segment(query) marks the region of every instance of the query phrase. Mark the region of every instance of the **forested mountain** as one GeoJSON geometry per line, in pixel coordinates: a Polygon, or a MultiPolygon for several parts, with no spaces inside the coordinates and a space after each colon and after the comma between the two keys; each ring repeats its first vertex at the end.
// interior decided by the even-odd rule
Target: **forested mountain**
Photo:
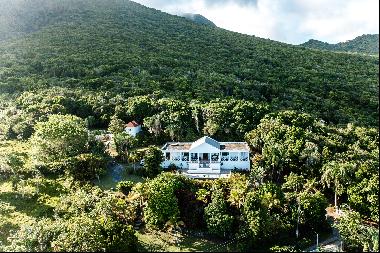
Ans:
{"type": "Polygon", "coordinates": [[[188,250],[211,251],[233,250],[240,251],[304,251],[314,240],[316,232],[322,236],[332,231],[326,215],[326,207],[345,210],[337,226],[347,251],[378,251],[379,195],[379,56],[341,53],[306,48],[232,32],[216,27],[198,24],[185,18],[168,14],[125,0],[0,0],[0,251],[71,251],[165,251],[156,243],[158,235],[165,237],[161,245],[169,251],[184,251],[188,250]],[[172,171],[184,172],[174,165],[165,171],[160,165],[164,158],[160,147],[168,141],[192,142],[205,135],[220,141],[246,141],[250,148],[251,171],[231,171],[230,177],[213,180],[193,180],[172,171]],[[134,138],[124,132],[125,123],[133,120],[142,123],[142,132],[134,138]],[[170,240],[184,223],[186,231],[206,234],[205,238],[187,237],[190,232],[170,240]],[[123,181],[111,186],[122,171],[131,181],[123,181]],[[214,240],[212,244],[200,249],[207,238],[214,240]]]}
{"type": "Polygon", "coordinates": [[[342,42],[335,44],[331,44],[324,42],[312,39],[300,45],[305,47],[333,51],[351,52],[369,54],[374,55],[379,54],[379,34],[367,34],[356,37],[355,39],[344,42],[342,42]]]}
{"type": "Polygon", "coordinates": [[[188,19],[193,21],[198,24],[207,25],[214,27],[216,27],[216,25],[211,21],[203,16],[199,14],[186,13],[181,15],[182,16],[188,19]]]}
{"type": "Polygon", "coordinates": [[[124,93],[128,96],[150,94],[154,89],[159,96],[174,97],[186,101],[193,99],[204,101],[216,98],[230,97],[268,103],[278,109],[282,108],[293,109],[312,113],[328,122],[337,123],[356,122],[360,124],[378,125],[378,58],[355,55],[344,55],[327,52],[319,52],[282,43],[236,33],[217,28],[197,25],[185,19],[174,16],[125,0],[114,0],[110,1],[68,0],[60,1],[48,0],[28,1],[24,0],[8,1],[2,0],[2,19],[12,16],[12,22],[3,24],[2,29],[3,39],[11,36],[28,34],[16,39],[3,41],[0,46],[1,91],[10,93],[56,86],[113,92],[117,94],[124,93]]]}

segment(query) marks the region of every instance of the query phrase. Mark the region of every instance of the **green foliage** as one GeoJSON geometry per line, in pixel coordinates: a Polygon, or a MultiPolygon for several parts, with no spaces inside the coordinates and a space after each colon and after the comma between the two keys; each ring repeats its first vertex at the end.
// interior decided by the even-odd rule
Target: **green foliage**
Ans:
{"type": "Polygon", "coordinates": [[[255,190],[248,192],[242,210],[242,216],[243,220],[242,229],[246,229],[250,239],[251,244],[261,240],[265,240],[287,230],[287,224],[286,215],[284,211],[285,203],[285,198],[284,194],[280,188],[274,184],[267,183],[260,186],[255,190]]]}
{"type": "Polygon", "coordinates": [[[104,157],[98,155],[92,154],[81,154],[71,158],[67,160],[65,164],[65,168],[68,173],[76,180],[81,180],[79,181],[87,180],[91,180],[97,178],[102,175],[106,172],[106,162],[104,157]]]}
{"type": "Polygon", "coordinates": [[[378,151],[373,154],[373,158],[363,162],[358,165],[358,169],[355,173],[354,182],[349,185],[347,190],[348,200],[349,205],[356,210],[362,215],[376,222],[379,222],[379,183],[379,170],[378,172],[379,164],[379,160],[378,151]]]}
{"type": "Polygon", "coordinates": [[[51,115],[47,122],[39,122],[35,128],[36,130],[31,139],[31,143],[35,160],[40,163],[51,162],[62,159],[75,156],[86,151],[87,147],[88,137],[87,129],[85,127],[83,120],[75,116],[69,115],[51,115]]]}
{"type": "Polygon", "coordinates": [[[239,209],[240,209],[245,200],[246,194],[248,190],[248,181],[246,176],[238,173],[234,173],[228,178],[229,186],[229,193],[228,200],[231,204],[231,205],[235,206],[239,209]]]}
{"type": "Polygon", "coordinates": [[[162,227],[166,222],[170,221],[174,223],[178,220],[180,214],[177,197],[176,198],[175,192],[183,186],[183,180],[186,180],[181,176],[175,175],[171,173],[161,173],[159,176],[147,182],[146,188],[147,202],[145,213],[145,219],[148,225],[156,227],[162,227]]]}
{"type": "Polygon", "coordinates": [[[294,246],[274,246],[269,249],[271,253],[272,252],[298,252],[295,248],[294,246]]]}
{"type": "MultiPolygon", "coordinates": [[[[103,192],[99,188],[93,187],[89,184],[80,183],[72,181],[70,188],[64,189],[60,189],[61,185],[55,180],[47,180],[43,178],[39,180],[33,179],[31,185],[38,187],[39,191],[38,202],[42,204],[45,200],[50,198],[50,202],[45,202],[54,206],[54,213],[40,215],[32,218],[27,222],[20,222],[26,220],[19,220],[20,224],[20,228],[12,232],[8,238],[8,245],[1,249],[7,251],[36,251],[40,252],[55,251],[136,251],[137,241],[134,230],[131,225],[136,216],[136,210],[134,206],[117,197],[112,192],[103,192]],[[58,196],[53,198],[50,196],[58,196]]],[[[25,210],[35,207],[23,199],[23,205],[28,204],[25,210]]],[[[7,207],[7,212],[12,210],[7,207]]],[[[71,182],[67,181],[64,184],[71,182]]]]}
{"type": "Polygon", "coordinates": [[[143,167],[145,175],[151,178],[152,178],[159,174],[161,170],[161,164],[164,158],[161,149],[158,148],[154,146],[149,146],[144,156],[144,165],[143,167]]]}
{"type": "Polygon", "coordinates": [[[125,127],[125,122],[123,120],[116,118],[118,117],[113,116],[111,119],[108,129],[111,133],[115,135],[123,132],[125,127]]]}
{"type": "Polygon", "coordinates": [[[360,53],[378,55],[379,53],[379,34],[366,34],[357,37],[354,39],[346,42],[342,42],[335,44],[331,44],[323,42],[316,40],[312,40],[312,39],[307,42],[300,45],[306,47],[311,48],[328,50],[333,51],[353,52],[360,53]]]}
{"type": "Polygon", "coordinates": [[[122,160],[127,161],[131,150],[132,150],[137,147],[137,143],[138,143],[137,139],[125,132],[121,132],[114,135],[114,140],[116,148],[118,155],[122,160]]]}
{"type": "MultiPolygon", "coordinates": [[[[140,120],[158,113],[151,111],[151,103],[144,100],[147,96],[159,98],[165,97],[188,102],[193,99],[204,102],[218,98],[233,97],[238,100],[245,100],[272,104],[273,108],[298,110],[307,112],[330,123],[342,123],[355,122],[362,125],[378,125],[378,88],[378,58],[313,50],[197,24],[184,18],[170,15],[124,0],[113,0],[111,5],[99,0],[61,1],[42,0],[33,6],[27,1],[21,0],[19,5],[4,1],[1,16],[13,22],[1,22],[0,31],[2,42],[0,46],[0,93],[30,94],[45,91],[35,100],[22,99],[21,108],[37,114],[32,119],[40,122],[39,116],[61,113],[69,113],[85,118],[92,116],[97,120],[96,126],[107,126],[111,117],[115,114],[124,121],[140,120]],[[50,91],[48,96],[43,95],[54,86],[66,87],[71,96],[50,91]]],[[[208,131],[214,132],[218,127],[209,122],[208,131]]],[[[179,129],[174,123],[172,128],[179,129]]]]}
{"type": "Polygon", "coordinates": [[[134,184],[134,182],[130,181],[121,181],[116,185],[116,189],[121,192],[125,194],[125,195],[129,195],[128,194],[131,190],[134,184]]]}
{"type": "Polygon", "coordinates": [[[309,192],[305,191],[299,194],[300,218],[300,225],[307,229],[305,229],[306,232],[308,227],[317,231],[321,231],[325,230],[329,227],[326,221],[326,208],[328,207],[328,203],[326,197],[322,193],[318,191],[314,193],[309,192]]]}
{"type": "Polygon", "coordinates": [[[285,111],[274,114],[270,114],[263,118],[257,128],[246,134],[246,141],[260,154],[255,161],[256,164],[264,169],[265,173],[264,177],[272,180],[279,181],[285,175],[291,172],[301,172],[310,176],[314,176],[318,173],[317,169],[320,163],[321,158],[320,149],[316,143],[314,133],[319,133],[323,127],[318,125],[316,121],[310,115],[291,111],[285,111]]]}
{"type": "Polygon", "coordinates": [[[368,226],[363,224],[363,221],[358,212],[353,211],[345,210],[343,215],[335,226],[336,226],[346,246],[350,250],[371,251],[375,252],[379,250],[379,233],[378,229],[368,226]]]}
{"type": "Polygon", "coordinates": [[[53,246],[52,248],[51,242],[63,229],[61,223],[54,223],[49,219],[42,219],[35,222],[31,225],[24,224],[18,232],[16,237],[11,241],[11,245],[4,249],[10,251],[27,252],[36,251],[43,252],[49,251],[53,251],[53,246]]]}
{"type": "Polygon", "coordinates": [[[20,230],[15,234],[10,246],[4,248],[8,251],[36,251],[40,252],[55,251],[80,251],[84,252],[93,251],[105,251],[121,250],[130,252],[136,250],[136,237],[133,228],[115,221],[99,222],[96,218],[85,214],[73,217],[68,220],[59,219],[55,220],[48,219],[44,219],[37,221],[30,225],[22,225],[20,230]]]}
{"type": "MultiPolygon", "coordinates": [[[[172,225],[182,219],[189,228],[202,229],[207,227],[209,232],[221,236],[234,234],[249,235],[248,242],[274,246],[280,236],[290,234],[300,214],[300,228],[306,232],[312,229],[323,230],[326,198],[331,199],[331,189],[322,190],[321,179],[328,188],[333,188],[362,218],[378,222],[378,78],[378,57],[313,50],[196,24],[183,18],[166,14],[125,0],[102,1],[98,0],[35,0],[39,3],[22,0],[16,2],[0,0],[0,21],[0,43],[0,139],[30,140],[28,148],[33,152],[33,165],[28,155],[11,148],[0,147],[0,173],[15,196],[0,192],[0,198],[17,200],[20,188],[35,187],[35,191],[26,197],[29,202],[43,201],[46,197],[36,191],[44,188],[38,177],[63,176],[65,172],[72,176],[72,189],[46,204],[54,207],[55,217],[45,212],[44,219],[25,224],[12,236],[10,250],[41,251],[47,250],[78,251],[133,250],[136,240],[129,225],[136,217],[136,202],[144,203],[144,218],[149,226],[162,227],[169,221],[172,225]],[[152,178],[161,172],[162,151],[151,146],[142,157],[133,151],[140,146],[161,145],[168,141],[192,141],[206,134],[222,141],[247,141],[252,149],[252,170],[249,176],[233,175],[227,180],[191,183],[182,177],[166,172],[147,182],[133,187],[130,196],[138,198],[132,204],[86,185],[84,181],[100,175],[104,167],[104,146],[87,133],[87,128],[109,128],[113,132],[117,153],[122,160],[134,163],[144,157],[143,174],[152,178]],[[123,133],[123,123],[132,120],[143,122],[143,133],[135,138],[123,133]]],[[[377,245],[369,243],[373,233],[368,230],[353,233],[351,241],[348,231],[357,229],[357,218],[351,227],[342,220],[342,231],[354,247],[361,248],[354,236],[367,243],[365,247],[375,249],[377,245]]],[[[349,43],[355,48],[368,49],[369,36],[349,43]]],[[[0,204],[6,216],[13,212],[11,206],[0,204]]],[[[117,187],[126,193],[131,189],[129,184],[117,187]]],[[[16,147],[21,141],[11,141],[16,147]]]]}
{"type": "Polygon", "coordinates": [[[309,233],[310,230],[317,231],[328,231],[329,226],[326,220],[326,209],[328,206],[328,202],[326,198],[318,189],[318,185],[314,179],[307,179],[292,172],[289,176],[285,177],[285,181],[282,188],[285,193],[285,196],[288,202],[288,208],[290,208],[292,217],[292,222],[299,224],[300,233],[309,233]]]}
{"type": "Polygon", "coordinates": [[[27,113],[21,110],[17,110],[16,108],[10,108],[4,111],[3,115],[0,114],[1,123],[0,124],[0,138],[5,139],[28,139],[32,134],[34,130],[33,125],[35,124],[35,120],[27,113]]]}
{"type": "MultiPolygon", "coordinates": [[[[334,190],[336,195],[341,195],[348,184],[350,179],[350,173],[354,172],[355,165],[354,165],[350,163],[339,163],[335,161],[331,161],[333,162],[326,163],[323,167],[323,174],[321,178],[322,183],[323,183],[328,187],[333,187],[334,190]]],[[[334,204],[337,205],[337,203],[334,204]]]]}
{"type": "Polygon", "coordinates": [[[226,235],[230,234],[233,221],[233,217],[228,212],[228,206],[226,200],[225,200],[223,191],[220,189],[215,189],[212,193],[211,197],[211,201],[205,208],[204,214],[207,226],[209,232],[213,234],[221,237],[225,237],[226,235]]]}

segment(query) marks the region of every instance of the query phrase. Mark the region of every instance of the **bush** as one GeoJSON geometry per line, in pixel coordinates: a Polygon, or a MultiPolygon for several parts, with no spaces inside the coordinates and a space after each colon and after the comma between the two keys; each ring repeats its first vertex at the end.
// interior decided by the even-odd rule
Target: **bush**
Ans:
{"type": "Polygon", "coordinates": [[[132,181],[123,181],[119,182],[116,186],[116,189],[126,195],[128,195],[128,194],[131,190],[134,184],[132,181]]]}
{"type": "Polygon", "coordinates": [[[179,170],[180,168],[174,164],[172,163],[171,163],[166,170],[167,171],[174,172],[179,170]]]}
{"type": "Polygon", "coordinates": [[[223,237],[230,233],[231,231],[233,220],[233,216],[229,215],[227,211],[227,203],[224,198],[223,191],[217,188],[212,194],[212,200],[210,204],[205,208],[205,218],[207,225],[208,231],[213,234],[218,236],[223,237]]]}
{"type": "Polygon", "coordinates": [[[45,252],[52,251],[83,252],[108,251],[121,251],[132,252],[137,249],[137,239],[132,226],[121,223],[109,217],[93,217],[87,214],[82,214],[79,216],[75,216],[67,220],[60,218],[55,220],[47,219],[43,219],[30,224],[24,224],[10,239],[11,243],[8,247],[4,247],[5,251],[32,252],[38,251],[45,252]]]}
{"type": "Polygon", "coordinates": [[[35,166],[37,170],[41,172],[42,175],[47,176],[56,175],[60,175],[64,174],[65,170],[67,167],[67,161],[62,161],[52,162],[44,164],[39,164],[35,166]]]}
{"type": "Polygon", "coordinates": [[[297,252],[297,251],[294,246],[274,246],[269,249],[272,252],[297,252]]]}
{"type": "Polygon", "coordinates": [[[106,163],[105,158],[99,155],[89,154],[81,154],[77,156],[67,160],[67,166],[66,168],[69,174],[76,180],[81,180],[81,181],[94,179],[99,176],[103,175],[106,171],[106,163]]]}
{"type": "Polygon", "coordinates": [[[163,156],[162,151],[158,148],[154,146],[149,146],[149,147],[144,157],[144,167],[145,175],[151,178],[155,177],[156,176],[160,173],[161,169],[161,163],[163,160],[163,156]]]}
{"type": "Polygon", "coordinates": [[[302,192],[299,197],[300,197],[300,224],[307,232],[311,229],[315,229],[317,231],[321,231],[326,230],[329,226],[325,217],[328,204],[326,197],[318,191],[316,193],[302,192]]]}
{"type": "Polygon", "coordinates": [[[368,226],[363,224],[363,220],[358,212],[354,211],[344,210],[344,215],[340,218],[339,223],[334,225],[339,231],[339,233],[342,238],[347,250],[354,251],[370,251],[377,252],[379,249],[379,230],[373,227],[368,226]]]}
{"type": "Polygon", "coordinates": [[[145,219],[148,225],[156,227],[161,227],[168,221],[176,222],[178,220],[180,213],[178,205],[178,201],[175,193],[178,189],[182,188],[184,184],[183,183],[184,178],[181,176],[166,172],[164,172],[157,177],[148,182],[146,187],[147,191],[147,205],[145,211],[145,219]]]}

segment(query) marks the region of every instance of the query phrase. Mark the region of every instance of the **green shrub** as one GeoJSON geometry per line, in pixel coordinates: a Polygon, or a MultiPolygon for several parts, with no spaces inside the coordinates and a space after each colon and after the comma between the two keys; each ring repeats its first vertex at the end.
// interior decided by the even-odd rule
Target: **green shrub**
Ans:
{"type": "Polygon", "coordinates": [[[83,181],[84,180],[91,180],[102,175],[106,172],[106,163],[105,158],[99,155],[89,154],[81,154],[77,156],[69,159],[68,160],[66,170],[74,179],[83,181]]]}
{"type": "Polygon", "coordinates": [[[205,218],[207,225],[208,231],[213,234],[217,235],[221,237],[225,236],[231,232],[232,225],[233,221],[233,217],[228,212],[227,203],[223,195],[223,190],[217,189],[212,192],[211,202],[205,209],[205,218]]]}
{"type": "Polygon", "coordinates": [[[147,182],[147,205],[145,211],[145,219],[148,225],[156,227],[162,227],[166,222],[170,221],[175,222],[178,220],[180,213],[178,205],[178,201],[175,194],[176,190],[180,189],[183,185],[183,180],[185,180],[182,176],[176,175],[168,172],[164,172],[157,177],[147,182]]]}
{"type": "Polygon", "coordinates": [[[126,195],[128,195],[128,194],[131,190],[134,184],[132,181],[123,181],[119,182],[116,186],[116,189],[126,195]]]}

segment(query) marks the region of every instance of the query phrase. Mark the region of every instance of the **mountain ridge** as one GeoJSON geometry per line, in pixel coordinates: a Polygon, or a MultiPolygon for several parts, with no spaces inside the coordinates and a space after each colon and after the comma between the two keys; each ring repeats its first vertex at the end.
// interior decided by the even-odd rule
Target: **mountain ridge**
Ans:
{"type": "Polygon", "coordinates": [[[340,42],[335,44],[331,44],[324,42],[318,40],[312,39],[300,45],[301,46],[310,48],[327,50],[331,51],[346,52],[361,53],[377,55],[379,54],[379,34],[364,34],[351,40],[344,42],[340,42]]]}

